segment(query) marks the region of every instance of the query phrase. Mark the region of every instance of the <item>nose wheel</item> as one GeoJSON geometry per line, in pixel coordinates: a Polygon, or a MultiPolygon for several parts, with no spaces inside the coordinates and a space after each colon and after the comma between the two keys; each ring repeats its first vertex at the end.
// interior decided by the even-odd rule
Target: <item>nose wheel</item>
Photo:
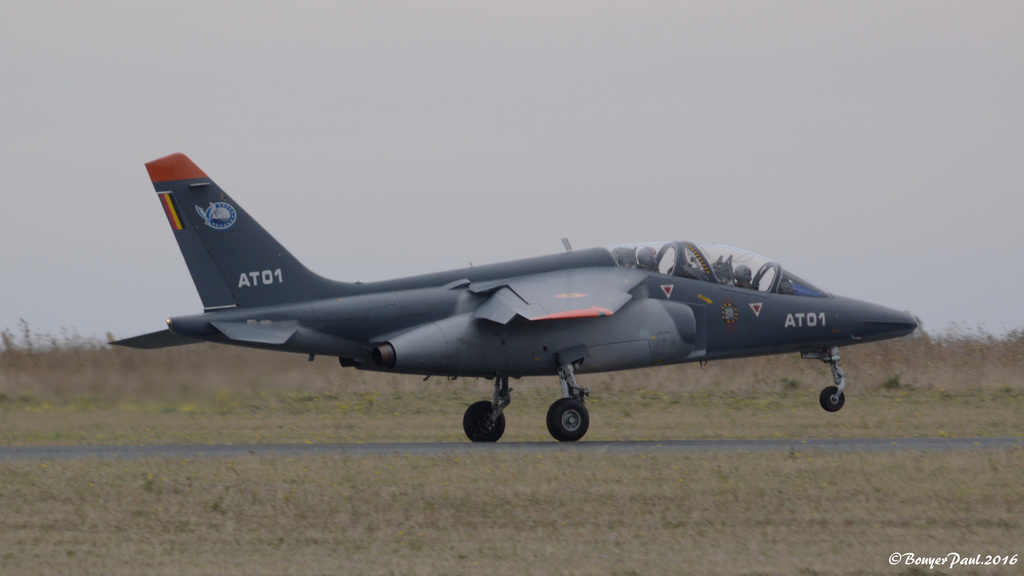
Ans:
{"type": "Polygon", "coordinates": [[[820,350],[822,351],[802,352],[802,357],[806,359],[817,359],[829,364],[831,372],[835,385],[824,388],[819,397],[819,402],[822,408],[829,412],[837,412],[845,405],[845,396],[843,392],[846,382],[846,375],[841,367],[838,347],[820,350]]]}
{"type": "Polygon", "coordinates": [[[839,390],[837,386],[829,386],[823,389],[819,397],[819,401],[822,408],[829,412],[835,412],[841,409],[845,403],[845,395],[841,392],[839,390]]]}

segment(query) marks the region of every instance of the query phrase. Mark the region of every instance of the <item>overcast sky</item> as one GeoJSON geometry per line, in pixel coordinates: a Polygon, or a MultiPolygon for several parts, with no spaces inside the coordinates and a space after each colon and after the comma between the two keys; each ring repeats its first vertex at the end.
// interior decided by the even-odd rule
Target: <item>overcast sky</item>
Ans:
{"type": "Polygon", "coordinates": [[[173,152],[184,152],[311,269],[335,279],[368,281],[562,251],[563,235],[577,248],[650,240],[680,239],[730,244],[769,256],[827,290],[916,313],[931,333],[956,325],[998,333],[1024,327],[1024,227],[1024,3],[1020,2],[380,2],[223,2],[175,0],[171,2],[0,2],[0,327],[17,331],[20,318],[39,331],[124,336],[161,329],[166,316],[201,312],[201,305],[143,164],[173,152]]]}

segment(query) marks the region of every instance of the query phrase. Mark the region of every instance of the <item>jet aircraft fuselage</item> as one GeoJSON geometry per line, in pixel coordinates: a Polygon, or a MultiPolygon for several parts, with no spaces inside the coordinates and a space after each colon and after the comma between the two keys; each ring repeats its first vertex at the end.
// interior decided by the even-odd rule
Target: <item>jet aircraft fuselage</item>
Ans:
{"type": "Polygon", "coordinates": [[[577,440],[585,434],[589,420],[584,401],[589,391],[577,385],[574,374],[792,352],[830,363],[835,384],[823,390],[820,400],[825,410],[836,411],[844,404],[845,374],[839,366],[838,347],[912,334],[918,323],[907,313],[825,292],[772,261],[751,252],[721,245],[679,241],[652,242],[595,248],[379,282],[349,283],[332,281],[311,273],[187,158],[179,153],[147,164],[150,175],[204,305],[203,314],[169,318],[166,330],[116,342],[129,347],[152,348],[203,341],[339,358],[344,367],[435,376],[492,378],[495,384],[493,399],[472,404],[464,417],[465,432],[474,441],[497,441],[504,428],[504,409],[510,401],[508,378],[558,374],[563,396],[549,411],[547,426],[557,440],[577,440]]]}

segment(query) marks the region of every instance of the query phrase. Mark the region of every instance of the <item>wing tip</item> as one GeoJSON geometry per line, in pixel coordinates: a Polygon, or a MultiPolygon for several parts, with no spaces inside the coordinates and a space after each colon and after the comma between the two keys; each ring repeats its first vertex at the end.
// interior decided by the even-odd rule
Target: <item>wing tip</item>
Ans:
{"type": "Polygon", "coordinates": [[[208,178],[208,176],[186,156],[180,153],[175,153],[146,163],[145,165],[153,183],[200,178],[208,178]]]}

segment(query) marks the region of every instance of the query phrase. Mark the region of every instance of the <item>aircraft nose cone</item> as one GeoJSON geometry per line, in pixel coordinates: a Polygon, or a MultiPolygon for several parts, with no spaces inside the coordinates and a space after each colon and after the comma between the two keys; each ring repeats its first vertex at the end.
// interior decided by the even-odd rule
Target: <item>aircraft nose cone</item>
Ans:
{"type": "Polygon", "coordinates": [[[919,327],[917,319],[909,313],[881,307],[876,307],[864,316],[863,321],[864,336],[873,339],[880,339],[904,336],[911,334],[919,327]]]}
{"type": "Polygon", "coordinates": [[[910,313],[851,298],[836,296],[835,300],[840,306],[840,316],[846,320],[844,332],[855,340],[866,341],[874,341],[905,336],[913,333],[919,326],[917,319],[910,313]]]}

